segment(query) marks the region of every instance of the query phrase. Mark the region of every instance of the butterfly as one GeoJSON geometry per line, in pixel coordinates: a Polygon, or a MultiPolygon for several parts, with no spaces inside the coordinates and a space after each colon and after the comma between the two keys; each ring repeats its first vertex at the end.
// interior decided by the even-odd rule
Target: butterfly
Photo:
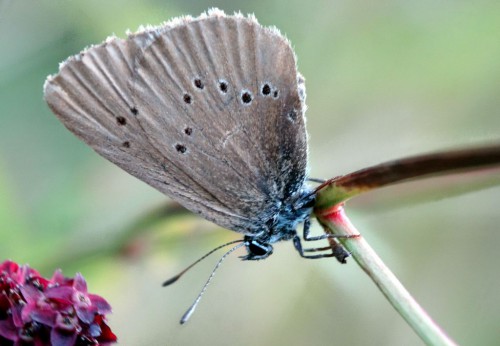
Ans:
{"type": "Polygon", "coordinates": [[[67,128],[102,156],[192,211],[224,228],[243,234],[243,238],[227,254],[242,246],[246,248],[245,260],[261,260],[273,253],[273,243],[290,240],[303,258],[339,257],[333,250],[327,253],[309,254],[326,248],[304,249],[296,227],[304,223],[304,240],[323,240],[328,234],[314,237],[309,234],[311,212],[314,202],[314,192],[306,186],[308,149],[305,123],[306,97],[304,79],[297,70],[295,54],[288,40],[275,28],[262,27],[254,17],[237,14],[229,17],[219,10],[213,9],[196,18],[186,17],[177,18],[156,27],[147,26],[123,39],[111,37],[101,44],[90,47],[63,62],[57,74],[48,77],[44,87],[45,99],[53,112],[67,128]]]}

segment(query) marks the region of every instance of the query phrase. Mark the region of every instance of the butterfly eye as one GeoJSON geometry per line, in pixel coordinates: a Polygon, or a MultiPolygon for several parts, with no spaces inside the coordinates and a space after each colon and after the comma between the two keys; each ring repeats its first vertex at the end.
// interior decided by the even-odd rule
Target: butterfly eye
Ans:
{"type": "Polygon", "coordinates": [[[264,244],[254,240],[255,241],[251,241],[248,245],[248,249],[250,253],[256,257],[259,257],[268,255],[273,252],[272,251],[272,247],[268,244],[264,244]]]}

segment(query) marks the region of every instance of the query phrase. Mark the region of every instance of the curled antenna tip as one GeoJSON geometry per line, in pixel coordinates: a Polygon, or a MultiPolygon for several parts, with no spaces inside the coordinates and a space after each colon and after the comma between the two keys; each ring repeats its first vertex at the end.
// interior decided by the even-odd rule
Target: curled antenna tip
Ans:
{"type": "Polygon", "coordinates": [[[181,326],[182,325],[187,322],[193,313],[195,309],[197,304],[193,304],[186,312],[182,317],[180,321],[181,326]]]}
{"type": "Polygon", "coordinates": [[[178,276],[175,276],[169,279],[164,282],[163,282],[162,286],[165,287],[172,284],[177,281],[180,277],[180,275],[176,275],[178,276]]]}

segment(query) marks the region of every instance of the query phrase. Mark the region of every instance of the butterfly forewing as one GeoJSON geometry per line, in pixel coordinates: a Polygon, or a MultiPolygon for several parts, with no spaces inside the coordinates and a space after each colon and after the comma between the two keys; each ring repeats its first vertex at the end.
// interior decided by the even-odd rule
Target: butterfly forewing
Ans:
{"type": "Polygon", "coordinates": [[[304,106],[294,55],[289,43],[275,30],[262,27],[254,19],[241,16],[226,16],[216,10],[197,19],[187,18],[131,36],[126,40],[114,39],[88,50],[64,63],[57,75],[48,79],[45,88],[45,98],[54,112],[68,128],[103,156],[160,191],[169,195],[191,210],[224,227],[249,234],[259,232],[263,223],[277,212],[281,203],[293,198],[304,182],[307,156],[307,141],[303,114],[304,106]]]}

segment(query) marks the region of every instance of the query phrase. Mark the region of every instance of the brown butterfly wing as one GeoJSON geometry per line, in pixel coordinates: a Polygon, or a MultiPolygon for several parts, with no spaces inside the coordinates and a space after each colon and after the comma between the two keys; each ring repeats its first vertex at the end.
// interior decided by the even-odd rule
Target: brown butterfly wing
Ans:
{"type": "Polygon", "coordinates": [[[69,129],[103,156],[128,172],[175,199],[187,208],[224,227],[248,234],[259,232],[263,224],[278,211],[281,203],[287,203],[303,185],[307,159],[307,141],[305,129],[303,80],[297,74],[294,54],[288,42],[275,30],[262,27],[254,19],[241,16],[226,16],[217,10],[196,19],[183,18],[157,28],[150,28],[125,40],[111,39],[65,62],[56,76],[49,78],[45,86],[45,98],[54,112],[69,129]]]}

